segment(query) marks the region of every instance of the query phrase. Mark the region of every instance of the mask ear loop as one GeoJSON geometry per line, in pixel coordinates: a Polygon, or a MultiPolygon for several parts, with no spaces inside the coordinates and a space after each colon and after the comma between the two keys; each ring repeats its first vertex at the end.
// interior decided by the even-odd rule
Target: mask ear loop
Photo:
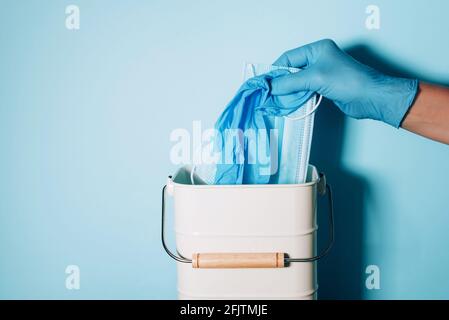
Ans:
{"type": "Polygon", "coordinates": [[[196,169],[196,165],[193,165],[192,170],[191,168],[190,176],[191,184],[194,185],[195,185],[194,176],[194,174],[196,169]]]}
{"type": "Polygon", "coordinates": [[[296,121],[298,120],[302,120],[306,118],[316,112],[322,101],[323,97],[324,96],[320,95],[318,101],[312,110],[308,112],[304,115],[297,117],[291,117],[287,116],[283,118],[285,118],[296,121]]]}

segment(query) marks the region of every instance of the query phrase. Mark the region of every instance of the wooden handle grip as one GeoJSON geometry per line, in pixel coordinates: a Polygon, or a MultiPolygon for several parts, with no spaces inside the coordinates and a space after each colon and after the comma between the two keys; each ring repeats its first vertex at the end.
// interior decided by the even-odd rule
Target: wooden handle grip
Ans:
{"type": "Polygon", "coordinates": [[[215,269],[258,268],[284,268],[284,253],[193,253],[192,266],[194,268],[215,269]]]}

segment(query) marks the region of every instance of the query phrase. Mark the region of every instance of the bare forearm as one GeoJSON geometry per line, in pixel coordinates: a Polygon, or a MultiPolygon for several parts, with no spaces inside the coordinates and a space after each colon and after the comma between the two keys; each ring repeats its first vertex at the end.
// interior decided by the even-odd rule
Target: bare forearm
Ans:
{"type": "Polygon", "coordinates": [[[449,144],[449,88],[424,83],[420,83],[420,89],[414,103],[402,124],[402,127],[407,130],[428,138],[448,144],[449,144]]]}

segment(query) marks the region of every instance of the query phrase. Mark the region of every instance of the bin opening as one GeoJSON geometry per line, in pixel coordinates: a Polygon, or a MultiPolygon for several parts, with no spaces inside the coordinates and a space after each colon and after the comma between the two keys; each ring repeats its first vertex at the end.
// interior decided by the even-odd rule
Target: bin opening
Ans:
{"type": "MultiPolygon", "coordinates": [[[[191,165],[187,165],[180,168],[174,175],[171,180],[175,183],[183,185],[192,185],[192,177],[191,173],[193,168],[191,165]]],[[[317,171],[315,167],[309,164],[306,179],[306,184],[315,182],[321,178],[317,171]]],[[[193,179],[195,183],[194,185],[207,185],[199,176],[194,173],[193,175],[193,179]]],[[[273,184],[272,187],[277,185],[273,184]]],[[[256,184],[252,186],[257,186],[256,184]]],[[[232,185],[235,186],[237,185],[232,185]]]]}

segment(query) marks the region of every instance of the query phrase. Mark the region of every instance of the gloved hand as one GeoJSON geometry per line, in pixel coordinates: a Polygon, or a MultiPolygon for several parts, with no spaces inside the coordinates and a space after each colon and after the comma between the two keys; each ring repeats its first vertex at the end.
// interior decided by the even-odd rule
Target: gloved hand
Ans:
{"type": "Polygon", "coordinates": [[[380,120],[394,127],[399,128],[405,115],[413,103],[418,90],[418,80],[399,78],[388,76],[360,63],[344,52],[331,40],[323,40],[285,52],[273,65],[302,68],[300,72],[273,79],[271,83],[271,94],[276,95],[284,95],[301,91],[314,91],[333,101],[344,113],[353,118],[380,120]]]}

